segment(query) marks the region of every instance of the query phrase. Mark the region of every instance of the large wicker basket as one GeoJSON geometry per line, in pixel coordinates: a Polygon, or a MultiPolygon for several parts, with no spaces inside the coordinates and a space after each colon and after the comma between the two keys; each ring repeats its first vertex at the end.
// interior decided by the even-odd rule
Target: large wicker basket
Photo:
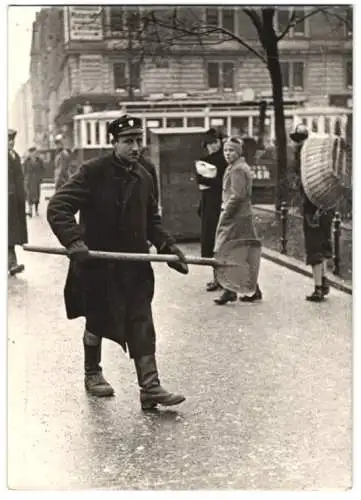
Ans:
{"type": "Polygon", "coordinates": [[[348,148],[344,139],[334,135],[312,134],[305,142],[302,148],[301,155],[301,178],[304,189],[307,196],[311,202],[320,208],[327,209],[335,207],[339,201],[341,201],[345,195],[345,189],[351,189],[351,183],[352,172],[351,157],[348,148]]]}

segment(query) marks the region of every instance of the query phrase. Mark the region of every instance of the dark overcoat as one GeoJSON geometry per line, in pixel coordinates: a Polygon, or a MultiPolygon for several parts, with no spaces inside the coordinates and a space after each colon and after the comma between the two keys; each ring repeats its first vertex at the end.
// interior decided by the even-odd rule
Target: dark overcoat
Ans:
{"type": "MultiPolygon", "coordinates": [[[[50,200],[47,215],[49,224],[62,245],[67,247],[73,242],[80,239],[84,241],[91,250],[123,252],[149,253],[148,240],[159,250],[175,241],[163,228],[155,197],[152,177],[141,164],[136,164],[128,171],[125,164],[120,162],[113,154],[84,163],[69,180],[50,200]],[[80,210],[80,224],[76,223],[74,216],[80,210]]],[[[155,353],[155,335],[151,307],[154,290],[154,277],[151,265],[146,262],[128,262],[97,260],[93,259],[81,265],[70,263],[65,289],[65,302],[68,319],[82,316],[86,317],[86,328],[96,335],[108,338],[117,342],[134,357],[155,353]]]]}
{"type": "Polygon", "coordinates": [[[305,192],[301,179],[301,151],[303,144],[295,146],[294,154],[294,171],[298,180],[302,203],[301,207],[303,218],[303,225],[304,239],[306,258],[306,264],[311,266],[319,264],[328,259],[332,258],[332,222],[335,210],[331,209],[326,210],[319,208],[310,201],[305,192]]]}
{"type": "Polygon", "coordinates": [[[26,218],[25,199],[24,178],[20,158],[17,153],[13,152],[14,158],[11,153],[8,153],[8,246],[21,245],[28,242],[27,225],[26,218]]]}
{"type": "Polygon", "coordinates": [[[217,175],[213,178],[206,178],[196,172],[197,185],[202,184],[210,188],[201,191],[201,202],[200,206],[201,224],[201,253],[202,257],[213,257],[216,230],[220,215],[222,200],[222,192],[223,178],[227,163],[223,154],[223,147],[218,151],[201,159],[217,167],[217,175]]]}
{"type": "Polygon", "coordinates": [[[157,203],[159,202],[159,196],[158,179],[156,170],[156,166],[154,164],[151,160],[151,159],[143,155],[140,159],[140,164],[149,172],[152,177],[154,186],[154,193],[157,203]]]}
{"type": "Polygon", "coordinates": [[[40,197],[40,191],[41,181],[43,177],[44,173],[44,165],[43,161],[38,157],[32,160],[29,156],[24,163],[24,172],[26,193],[26,197],[29,204],[39,203],[40,197]]]}

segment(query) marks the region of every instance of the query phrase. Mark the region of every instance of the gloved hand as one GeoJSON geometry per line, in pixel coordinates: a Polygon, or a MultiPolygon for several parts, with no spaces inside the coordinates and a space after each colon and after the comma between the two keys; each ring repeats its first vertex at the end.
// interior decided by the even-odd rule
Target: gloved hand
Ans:
{"type": "Polygon", "coordinates": [[[67,248],[68,252],[68,256],[72,262],[81,263],[87,261],[90,257],[89,253],[89,249],[85,243],[81,240],[78,240],[74,242],[67,248]]]}
{"type": "Polygon", "coordinates": [[[168,254],[168,253],[173,254],[179,257],[179,261],[171,262],[167,263],[169,267],[177,271],[182,274],[188,274],[189,272],[188,264],[187,264],[185,255],[183,253],[176,244],[171,244],[162,249],[161,253],[168,254]]]}

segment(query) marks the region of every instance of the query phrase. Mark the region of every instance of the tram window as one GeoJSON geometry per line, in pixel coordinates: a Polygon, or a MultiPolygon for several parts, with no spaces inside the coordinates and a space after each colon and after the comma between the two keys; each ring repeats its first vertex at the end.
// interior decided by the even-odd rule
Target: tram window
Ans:
{"type": "Polygon", "coordinates": [[[88,121],[88,123],[86,123],[86,143],[87,145],[91,145],[91,125],[88,121]]]}
{"type": "Polygon", "coordinates": [[[285,117],[285,124],[286,132],[287,136],[294,131],[293,121],[293,117],[285,117]]]}
{"type": "Polygon", "coordinates": [[[75,122],[75,145],[77,146],[81,145],[80,128],[80,122],[81,121],[77,120],[75,122]]]}
{"type": "Polygon", "coordinates": [[[147,128],[159,128],[160,126],[160,121],[158,120],[147,120],[146,124],[147,128]]]}
{"type": "Polygon", "coordinates": [[[249,131],[249,123],[247,115],[242,117],[232,117],[231,120],[231,127],[232,135],[239,135],[241,136],[248,135],[249,131]]]}
{"type": "Polygon", "coordinates": [[[317,134],[318,129],[318,125],[317,120],[315,117],[313,120],[312,118],[312,132],[316,132],[317,134]]]}
{"type": "Polygon", "coordinates": [[[179,128],[183,127],[183,119],[181,118],[167,118],[166,125],[169,128],[179,128]]]}
{"type": "Polygon", "coordinates": [[[324,126],[325,132],[326,134],[330,134],[331,130],[330,119],[331,118],[325,117],[324,126]]]}
{"type": "Polygon", "coordinates": [[[95,142],[96,144],[100,144],[100,134],[99,123],[98,120],[95,124],[95,142]]]}
{"type": "Polygon", "coordinates": [[[204,127],[204,118],[202,117],[192,117],[188,118],[188,127],[204,127]]]}
{"type": "Polygon", "coordinates": [[[220,126],[224,126],[226,122],[226,119],[224,118],[211,118],[210,122],[211,126],[219,127],[220,126]]]}
{"type": "Polygon", "coordinates": [[[336,119],[334,127],[334,131],[333,131],[335,135],[340,136],[342,135],[342,128],[341,121],[338,119],[336,119]]]}
{"type": "Polygon", "coordinates": [[[106,124],[106,144],[110,144],[111,143],[111,139],[110,135],[108,131],[108,129],[110,122],[107,121],[106,124]]]}

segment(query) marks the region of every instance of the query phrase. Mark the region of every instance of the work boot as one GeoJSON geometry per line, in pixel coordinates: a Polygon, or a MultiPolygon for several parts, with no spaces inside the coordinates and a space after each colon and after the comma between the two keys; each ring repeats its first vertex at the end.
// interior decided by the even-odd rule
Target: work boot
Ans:
{"type": "Polygon", "coordinates": [[[229,302],[235,302],[237,299],[237,293],[229,290],[224,290],[220,297],[214,300],[214,302],[218,305],[224,305],[228,303],[229,302]]]}
{"type": "Polygon", "coordinates": [[[19,273],[23,272],[25,270],[25,266],[21,264],[18,264],[16,253],[14,247],[8,247],[8,271],[11,276],[14,276],[19,273]]]}
{"type": "Polygon", "coordinates": [[[238,299],[242,302],[249,302],[251,303],[258,300],[262,300],[262,293],[260,289],[258,283],[254,294],[250,296],[243,296],[238,299]]]}
{"type": "Polygon", "coordinates": [[[322,290],[322,286],[316,286],[314,292],[310,295],[305,297],[307,301],[316,302],[322,302],[324,299],[324,295],[322,290]]]}
{"type": "Polygon", "coordinates": [[[15,275],[20,273],[24,271],[25,270],[25,266],[21,264],[18,264],[10,268],[9,273],[11,276],[15,276],[15,275]]]}
{"type": "Polygon", "coordinates": [[[114,390],[111,385],[107,382],[102,373],[102,368],[100,367],[101,355],[101,342],[97,345],[87,345],[85,339],[83,339],[84,351],[84,357],[85,377],[84,381],[87,392],[92,395],[99,397],[109,397],[114,395],[114,390]]]}
{"type": "Polygon", "coordinates": [[[216,291],[220,289],[221,289],[221,285],[216,281],[212,281],[208,283],[207,282],[206,289],[209,293],[210,292],[216,291]]]}
{"type": "Polygon", "coordinates": [[[155,355],[149,355],[134,359],[140,391],[140,401],[142,410],[149,410],[154,408],[159,404],[166,406],[173,406],[182,403],[186,398],[182,395],[174,394],[165,390],[160,384],[156,363],[155,355]]]}
{"type": "Polygon", "coordinates": [[[328,279],[326,277],[322,277],[322,291],[324,296],[328,295],[330,291],[330,287],[328,279]]]}

